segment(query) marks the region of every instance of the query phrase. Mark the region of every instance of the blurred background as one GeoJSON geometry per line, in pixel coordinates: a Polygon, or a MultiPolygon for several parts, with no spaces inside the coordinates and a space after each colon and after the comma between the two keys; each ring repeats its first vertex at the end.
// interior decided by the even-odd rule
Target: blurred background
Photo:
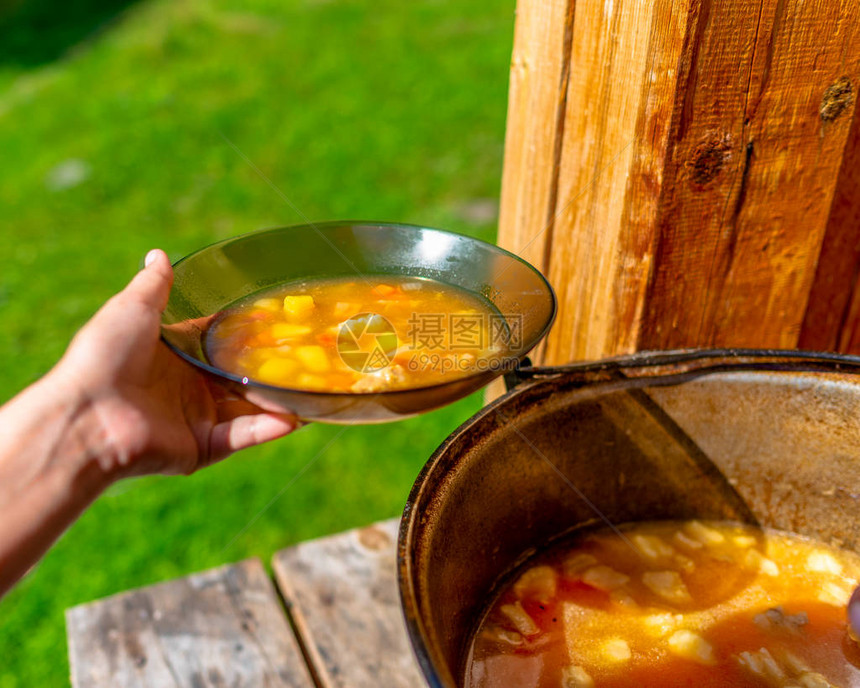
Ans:
{"type": "MultiPolygon", "coordinates": [[[[497,216],[515,0],[0,0],[0,361],[0,402],[8,399],[52,366],[77,328],[137,270],[147,249],[161,246],[175,259],[213,241],[266,227],[332,219],[376,219],[438,226],[493,241],[497,216]]],[[[244,452],[191,478],[146,478],[114,486],[59,542],[40,565],[0,605],[0,688],[68,684],[64,609],[78,603],[251,556],[269,560],[273,552],[298,541],[398,515],[417,472],[438,444],[481,405],[478,396],[420,418],[387,426],[345,429],[313,425],[272,445],[244,452]]]]}

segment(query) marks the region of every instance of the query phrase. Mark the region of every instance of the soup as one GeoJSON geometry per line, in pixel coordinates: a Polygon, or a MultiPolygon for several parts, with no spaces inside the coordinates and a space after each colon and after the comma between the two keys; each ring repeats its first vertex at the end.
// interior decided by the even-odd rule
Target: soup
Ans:
{"type": "Polygon", "coordinates": [[[733,524],[692,521],[641,523],[617,532],[599,531],[586,534],[571,544],[556,547],[530,562],[495,601],[474,638],[464,680],[467,688],[589,688],[691,686],[753,686],[823,688],[830,686],[860,686],[860,652],[848,635],[845,607],[860,574],[860,557],[788,534],[733,524]]]}
{"type": "Polygon", "coordinates": [[[435,384],[504,365],[504,355],[517,340],[518,328],[483,299],[471,293],[433,280],[389,276],[354,279],[317,280],[291,284],[246,299],[218,316],[208,330],[205,342],[206,354],[212,364],[238,376],[273,385],[315,391],[342,392],[375,392],[435,384]]]}

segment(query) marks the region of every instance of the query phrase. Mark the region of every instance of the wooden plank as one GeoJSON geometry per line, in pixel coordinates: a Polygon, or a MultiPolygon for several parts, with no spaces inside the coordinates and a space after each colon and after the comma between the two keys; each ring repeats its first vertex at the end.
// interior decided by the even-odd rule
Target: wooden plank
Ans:
{"type": "Polygon", "coordinates": [[[550,279],[559,294],[562,307],[547,346],[547,360],[557,362],[598,357],[630,351],[636,347],[639,320],[652,267],[656,205],[663,183],[663,168],[679,64],[685,45],[688,0],[667,0],[644,3],[637,0],[586,0],[576,3],[563,147],[559,172],[556,228],[548,266],[550,279]]]}
{"type": "MultiPolygon", "coordinates": [[[[798,346],[806,350],[832,351],[836,350],[846,353],[860,353],[860,254],[860,144],[860,110],[855,109],[851,133],[844,153],[822,251],[820,255],[798,346]]],[[[832,113],[838,118],[845,113],[832,113]]]]}
{"type": "Polygon", "coordinates": [[[288,605],[295,625],[320,685],[329,688],[426,688],[411,650],[401,608],[396,576],[396,546],[398,518],[368,527],[300,544],[277,553],[273,561],[277,582],[288,605]]]}
{"type": "Polygon", "coordinates": [[[127,592],[69,609],[66,613],[72,685],[76,688],[107,686],[111,688],[179,686],[193,688],[230,686],[312,688],[313,684],[295,638],[290,628],[273,585],[259,560],[250,559],[179,579],[127,592]]]}
{"type": "Polygon", "coordinates": [[[522,251],[522,239],[542,226],[548,228],[523,256],[547,272],[560,297],[560,312],[543,353],[535,354],[535,363],[556,363],[628,353],[635,350],[711,346],[794,347],[806,341],[822,348],[860,349],[860,287],[856,287],[860,249],[856,96],[860,81],[860,5],[854,0],[790,2],[783,0],[578,0],[566,6],[564,40],[558,41],[560,6],[519,0],[517,21],[518,46],[513,65],[499,241],[508,248],[522,251]],[[525,39],[553,20],[557,29],[548,46],[525,39]],[[530,60],[551,66],[546,75],[521,73],[530,60]],[[566,83],[557,82],[559,70],[569,75],[566,83]]]}
{"type": "Polygon", "coordinates": [[[698,57],[697,80],[684,96],[692,99],[688,122],[679,133],[673,165],[677,171],[686,167],[693,177],[677,175],[662,218],[658,269],[649,298],[649,307],[640,346],[644,348],[675,348],[693,345],[795,347],[798,341],[852,117],[853,103],[838,117],[824,120],[820,113],[826,91],[846,74],[857,83],[855,26],[860,17],[860,8],[855,1],[793,3],[776,0],[713,3],[698,57]],[[698,164],[711,149],[723,158],[714,178],[697,184],[698,164]]]}
{"type": "Polygon", "coordinates": [[[511,66],[498,241],[500,245],[516,253],[540,269],[545,268],[547,246],[551,245],[555,213],[558,158],[560,154],[570,56],[570,46],[574,0],[519,0],[511,66]]]}

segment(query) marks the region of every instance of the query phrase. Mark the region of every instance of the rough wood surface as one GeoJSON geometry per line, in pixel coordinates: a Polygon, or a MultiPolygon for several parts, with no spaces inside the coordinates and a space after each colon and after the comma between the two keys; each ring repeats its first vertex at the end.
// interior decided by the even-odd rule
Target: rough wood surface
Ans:
{"type": "Polygon", "coordinates": [[[229,686],[311,688],[313,684],[276,592],[260,561],[252,559],[179,579],[124,593],[66,610],[72,685],[76,688],[100,687],[121,688],[183,687],[196,688],[229,686]]]}
{"type": "Polygon", "coordinates": [[[555,216],[557,172],[564,118],[573,12],[573,0],[519,0],[511,66],[505,151],[506,163],[502,182],[500,243],[506,248],[517,253],[541,270],[546,263],[545,249],[550,245],[555,216]]]}
{"type": "Polygon", "coordinates": [[[860,142],[855,104],[860,77],[860,5],[853,0],[790,2],[783,0],[569,0],[566,5],[519,0],[500,222],[500,243],[516,252],[537,227],[547,227],[540,257],[531,248],[523,255],[547,272],[560,297],[560,313],[539,363],[559,363],[648,349],[705,346],[814,347],[847,350],[860,345],[860,288],[857,280],[860,257],[860,184],[856,173],[860,142]],[[546,45],[519,39],[542,30],[553,37],[546,45]],[[520,64],[548,64],[546,74],[523,74],[520,64]],[[543,113],[527,112],[523,102],[543,113]]]}
{"type": "Polygon", "coordinates": [[[396,543],[398,520],[393,519],[370,527],[300,544],[277,553],[273,562],[276,578],[320,685],[329,688],[426,688],[411,650],[401,609],[396,577],[396,543]]]}

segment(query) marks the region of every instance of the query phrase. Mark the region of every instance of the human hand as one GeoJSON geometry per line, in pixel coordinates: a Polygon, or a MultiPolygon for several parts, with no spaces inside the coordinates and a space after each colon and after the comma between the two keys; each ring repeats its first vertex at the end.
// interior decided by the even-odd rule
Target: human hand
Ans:
{"type": "Polygon", "coordinates": [[[237,399],[171,352],[160,338],[161,313],[166,305],[173,278],[172,268],[165,253],[155,249],[147,255],[145,268],[138,273],[124,290],[109,300],[74,338],[67,352],[51,374],[60,394],[76,397],[98,423],[120,477],[150,473],[189,473],[219,460],[235,451],[284,436],[299,426],[295,416],[266,412],[251,403],[237,399]]]}

